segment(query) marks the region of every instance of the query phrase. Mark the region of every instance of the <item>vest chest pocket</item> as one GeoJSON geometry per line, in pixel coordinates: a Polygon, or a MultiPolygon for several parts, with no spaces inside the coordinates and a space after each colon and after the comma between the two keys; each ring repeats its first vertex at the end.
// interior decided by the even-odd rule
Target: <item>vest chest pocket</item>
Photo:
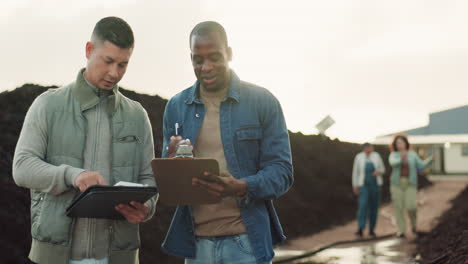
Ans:
{"type": "Polygon", "coordinates": [[[114,140],[113,145],[113,164],[117,167],[124,167],[133,166],[137,164],[139,159],[138,152],[140,141],[139,137],[135,135],[126,135],[128,136],[119,137],[114,140]]]}

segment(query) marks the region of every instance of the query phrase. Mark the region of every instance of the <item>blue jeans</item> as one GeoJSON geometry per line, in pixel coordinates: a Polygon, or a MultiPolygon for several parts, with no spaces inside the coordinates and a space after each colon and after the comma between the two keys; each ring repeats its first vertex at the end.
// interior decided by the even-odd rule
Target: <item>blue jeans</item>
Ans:
{"type": "Polygon", "coordinates": [[[70,260],[69,264],[108,264],[108,258],[103,258],[105,259],[90,259],[74,260],[70,260]]]}
{"type": "Polygon", "coordinates": [[[256,264],[257,262],[247,235],[245,234],[240,234],[242,235],[217,237],[198,237],[196,240],[196,259],[185,259],[185,264],[256,264]]]}
{"type": "Polygon", "coordinates": [[[380,202],[380,188],[377,186],[373,186],[365,185],[360,188],[359,198],[358,199],[359,204],[358,213],[358,219],[359,229],[364,229],[366,225],[367,219],[369,219],[369,230],[374,231],[376,224],[378,216],[378,210],[380,202]]]}

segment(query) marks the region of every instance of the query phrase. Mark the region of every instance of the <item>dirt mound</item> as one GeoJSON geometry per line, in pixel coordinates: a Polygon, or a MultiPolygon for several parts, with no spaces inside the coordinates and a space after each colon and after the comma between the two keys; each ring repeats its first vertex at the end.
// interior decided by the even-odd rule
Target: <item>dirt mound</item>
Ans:
{"type": "MultiPolygon", "coordinates": [[[[361,150],[359,145],[330,139],[326,137],[296,133],[290,133],[295,173],[295,184],[289,192],[275,202],[279,215],[286,233],[290,238],[312,234],[335,225],[342,224],[355,218],[356,208],[356,200],[351,190],[351,174],[352,164],[355,154],[361,150]]],[[[29,191],[18,187],[13,183],[11,173],[11,166],[14,150],[24,118],[26,112],[35,97],[50,87],[44,87],[28,84],[13,91],[0,93],[0,104],[3,110],[0,114],[0,166],[0,217],[0,258],[4,259],[8,258],[12,260],[4,263],[28,263],[27,256],[30,246],[29,191]]],[[[168,256],[159,250],[175,208],[159,205],[155,217],[150,221],[141,225],[142,248],[140,257],[141,263],[183,263],[180,259],[168,256]]],[[[152,96],[141,94],[126,90],[121,91],[130,98],[140,102],[147,111],[153,127],[156,156],[160,157],[162,145],[162,117],[165,105],[167,101],[158,96],[152,96]]],[[[388,188],[388,175],[390,170],[387,163],[387,168],[382,195],[383,201],[388,201],[389,197],[388,188]]],[[[388,158],[388,149],[384,147],[377,147],[385,162],[388,158]]],[[[430,183],[422,176],[419,181],[421,187],[430,183]]]]}
{"type": "Polygon", "coordinates": [[[31,243],[29,209],[30,203],[29,192],[17,187],[13,182],[2,179],[0,182],[0,229],[1,236],[0,241],[0,263],[29,263],[27,257],[31,243]]]}
{"type": "Polygon", "coordinates": [[[422,263],[441,264],[463,264],[468,263],[468,186],[452,201],[452,206],[440,219],[439,223],[432,231],[418,239],[418,251],[422,258],[422,263]]]}

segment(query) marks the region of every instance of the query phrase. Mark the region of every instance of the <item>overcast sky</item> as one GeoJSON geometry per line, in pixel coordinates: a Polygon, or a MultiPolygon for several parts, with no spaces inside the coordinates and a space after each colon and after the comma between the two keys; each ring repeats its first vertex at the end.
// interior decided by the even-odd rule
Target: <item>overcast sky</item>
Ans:
{"type": "Polygon", "coordinates": [[[316,133],[315,124],[329,113],[337,122],[327,133],[342,140],[361,142],[373,139],[378,135],[426,125],[430,112],[468,104],[468,2],[444,0],[336,0],[332,1],[212,0],[169,1],[155,0],[82,0],[78,1],[52,0],[2,0],[0,11],[0,23],[2,59],[0,66],[0,91],[13,89],[27,82],[45,85],[62,85],[74,80],[79,69],[85,65],[84,47],[96,22],[103,17],[112,15],[124,18],[134,29],[136,45],[127,73],[121,82],[121,86],[140,92],[169,98],[194,82],[189,55],[188,34],[196,23],[206,20],[216,20],[225,26],[234,55],[231,66],[242,79],[268,88],[281,102],[290,130],[311,134],[316,133]]]}

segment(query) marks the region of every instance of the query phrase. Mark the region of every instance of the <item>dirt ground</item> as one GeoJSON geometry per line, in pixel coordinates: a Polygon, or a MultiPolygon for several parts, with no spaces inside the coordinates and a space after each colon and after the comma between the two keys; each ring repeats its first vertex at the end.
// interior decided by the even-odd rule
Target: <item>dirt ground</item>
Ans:
{"type": "MultiPolygon", "coordinates": [[[[449,177],[445,179],[441,177],[431,178],[434,184],[431,186],[419,191],[418,196],[418,230],[421,232],[429,232],[438,222],[439,217],[447,210],[451,207],[450,201],[456,197],[468,184],[468,177],[449,177]]],[[[292,250],[311,250],[338,241],[356,239],[354,233],[357,228],[357,221],[355,220],[344,225],[325,230],[314,235],[289,240],[287,244],[279,249],[292,250]]],[[[378,236],[396,233],[396,228],[395,221],[393,217],[393,208],[389,203],[380,208],[376,232],[378,236]]],[[[407,242],[403,244],[405,250],[413,254],[416,247],[413,241],[417,237],[408,230],[406,234],[407,242]]]]}
{"type": "Polygon", "coordinates": [[[452,201],[452,207],[444,213],[436,227],[431,230],[431,232],[420,235],[417,240],[417,251],[420,255],[421,263],[440,264],[468,264],[468,202],[468,186],[452,201]]]}

